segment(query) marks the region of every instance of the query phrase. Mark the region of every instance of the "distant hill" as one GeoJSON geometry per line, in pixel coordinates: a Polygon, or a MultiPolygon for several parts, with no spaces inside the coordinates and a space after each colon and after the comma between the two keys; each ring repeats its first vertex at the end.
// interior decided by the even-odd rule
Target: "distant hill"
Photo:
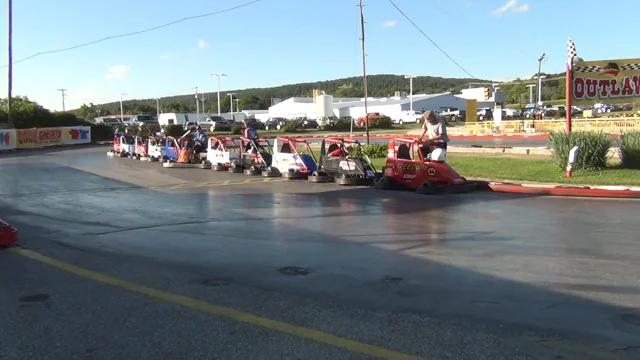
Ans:
{"type": "MultiPolygon", "coordinates": [[[[332,80],[305,83],[291,84],[268,88],[256,88],[229,90],[221,93],[221,112],[228,112],[230,108],[230,100],[226,93],[236,93],[239,103],[234,105],[234,112],[238,104],[241,110],[249,110],[268,109],[272,98],[279,98],[283,100],[296,96],[300,97],[311,96],[314,89],[319,89],[337,97],[363,97],[363,82],[362,77],[351,77],[332,80]]],[[[471,82],[476,85],[485,83],[490,84],[496,81],[465,78],[448,78],[424,76],[413,79],[413,93],[437,93],[448,92],[459,93],[461,89],[469,87],[471,82]]],[[[409,92],[409,81],[402,75],[381,74],[368,76],[368,88],[369,96],[379,97],[392,95],[397,91],[409,92]]],[[[193,94],[185,94],[176,96],[160,98],[161,112],[196,112],[196,102],[193,94]]],[[[78,115],[87,118],[92,118],[98,115],[120,114],[119,102],[112,102],[98,105],[92,104],[85,104],[79,109],[71,110],[78,115]]],[[[123,101],[125,113],[136,114],[155,114],[156,101],[152,99],[136,99],[123,101]]],[[[528,100],[528,89],[525,83],[532,83],[530,79],[508,84],[501,85],[501,90],[509,92],[508,103],[517,103],[519,98],[528,100]]],[[[544,91],[551,99],[564,94],[564,81],[551,81],[544,84],[544,91]],[[562,92],[558,87],[562,84],[562,92]]],[[[200,94],[205,99],[204,112],[217,112],[217,92],[200,94]]],[[[548,77],[564,76],[564,74],[547,74],[548,77]]]]}

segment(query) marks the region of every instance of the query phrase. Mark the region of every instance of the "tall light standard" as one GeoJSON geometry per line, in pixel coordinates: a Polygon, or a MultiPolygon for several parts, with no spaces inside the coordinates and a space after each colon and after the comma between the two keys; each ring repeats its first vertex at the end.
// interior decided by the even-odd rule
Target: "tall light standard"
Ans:
{"type": "Polygon", "coordinates": [[[538,59],[539,64],[538,71],[538,102],[539,104],[542,100],[541,93],[542,95],[542,83],[541,70],[542,62],[546,60],[547,60],[546,53],[543,53],[538,59]]]}
{"type": "Polygon", "coordinates": [[[529,103],[533,103],[535,99],[534,98],[534,94],[533,89],[537,86],[534,84],[530,84],[526,86],[529,88],[529,103]]]}
{"type": "Polygon", "coordinates": [[[210,76],[216,76],[217,78],[217,96],[218,112],[218,116],[221,116],[220,96],[220,77],[227,76],[227,75],[222,73],[219,73],[215,74],[210,74],[210,76]]]}
{"type": "Polygon", "coordinates": [[[239,98],[237,98],[233,100],[236,102],[236,111],[239,113],[240,112],[239,107],[239,98]]]}
{"type": "Polygon", "coordinates": [[[155,98],[156,102],[157,117],[158,115],[159,117],[160,112],[159,111],[159,98],[155,98]]]}
{"type": "Polygon", "coordinates": [[[542,79],[546,78],[546,76],[544,75],[539,75],[538,78],[538,101],[537,103],[541,105],[542,103],[542,79]]]}
{"type": "Polygon", "coordinates": [[[405,75],[405,79],[409,79],[410,85],[410,111],[413,111],[413,79],[417,77],[418,76],[410,75],[405,75]]]}
{"type": "Polygon", "coordinates": [[[124,118],[123,103],[123,96],[129,95],[125,93],[121,93],[120,96],[120,107],[121,117],[121,121],[122,123],[124,118]]]}
{"type": "Polygon", "coordinates": [[[230,99],[230,113],[232,114],[234,113],[233,108],[233,103],[234,99],[233,96],[237,94],[235,93],[230,93],[226,95],[229,95],[230,99]]]}

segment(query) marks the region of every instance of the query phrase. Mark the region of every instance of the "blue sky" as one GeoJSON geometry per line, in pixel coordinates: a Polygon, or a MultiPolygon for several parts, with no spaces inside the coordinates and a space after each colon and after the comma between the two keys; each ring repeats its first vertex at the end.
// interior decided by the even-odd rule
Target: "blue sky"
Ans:
{"type": "MultiPolygon", "coordinates": [[[[184,22],[144,34],[110,40],[74,50],[39,56],[14,66],[14,95],[26,95],[51,109],[61,110],[60,88],[68,88],[67,109],[78,107],[84,102],[101,103],[118,100],[121,92],[130,94],[124,98],[148,98],[190,93],[195,86],[206,92],[216,91],[215,78],[208,77],[209,73],[222,72],[230,75],[222,79],[221,90],[261,87],[361,75],[359,14],[356,0],[262,0],[257,3],[235,11],[184,22]]],[[[636,24],[624,15],[640,13],[640,2],[628,0],[605,2],[589,0],[393,0],[427,34],[475,78],[507,80],[530,75],[537,70],[537,57],[545,51],[550,59],[542,66],[549,72],[564,71],[567,37],[573,35],[580,56],[588,60],[640,57],[633,49],[636,24]]],[[[14,61],[42,52],[76,45],[110,36],[141,30],[191,16],[221,10],[245,3],[250,0],[133,1],[117,0],[66,0],[62,1],[14,0],[14,61]]],[[[386,0],[365,0],[368,74],[384,73],[463,77],[467,75],[441,53],[386,0]]],[[[1,56],[5,65],[7,43],[4,35],[0,41],[1,56]]],[[[2,96],[6,96],[6,67],[1,78],[2,96]]],[[[6,17],[2,16],[2,29],[6,29],[6,17]]]]}

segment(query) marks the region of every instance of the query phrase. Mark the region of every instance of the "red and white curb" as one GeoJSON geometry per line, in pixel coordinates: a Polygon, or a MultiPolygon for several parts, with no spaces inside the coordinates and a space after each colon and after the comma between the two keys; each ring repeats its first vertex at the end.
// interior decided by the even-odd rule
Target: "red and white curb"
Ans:
{"type": "Polygon", "coordinates": [[[524,183],[492,182],[486,182],[486,190],[499,193],[558,196],[579,197],[619,198],[640,198],[640,187],[614,186],[591,186],[546,184],[524,183]]]}

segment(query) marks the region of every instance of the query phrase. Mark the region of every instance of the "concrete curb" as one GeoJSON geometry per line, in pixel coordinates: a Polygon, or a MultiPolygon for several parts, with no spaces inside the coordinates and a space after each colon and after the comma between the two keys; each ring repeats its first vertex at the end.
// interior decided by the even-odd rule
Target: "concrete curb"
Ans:
{"type": "Polygon", "coordinates": [[[515,183],[505,182],[485,182],[481,187],[485,190],[498,193],[537,195],[573,197],[611,198],[640,198],[640,187],[612,186],[591,186],[569,185],[543,184],[515,183]]]}

